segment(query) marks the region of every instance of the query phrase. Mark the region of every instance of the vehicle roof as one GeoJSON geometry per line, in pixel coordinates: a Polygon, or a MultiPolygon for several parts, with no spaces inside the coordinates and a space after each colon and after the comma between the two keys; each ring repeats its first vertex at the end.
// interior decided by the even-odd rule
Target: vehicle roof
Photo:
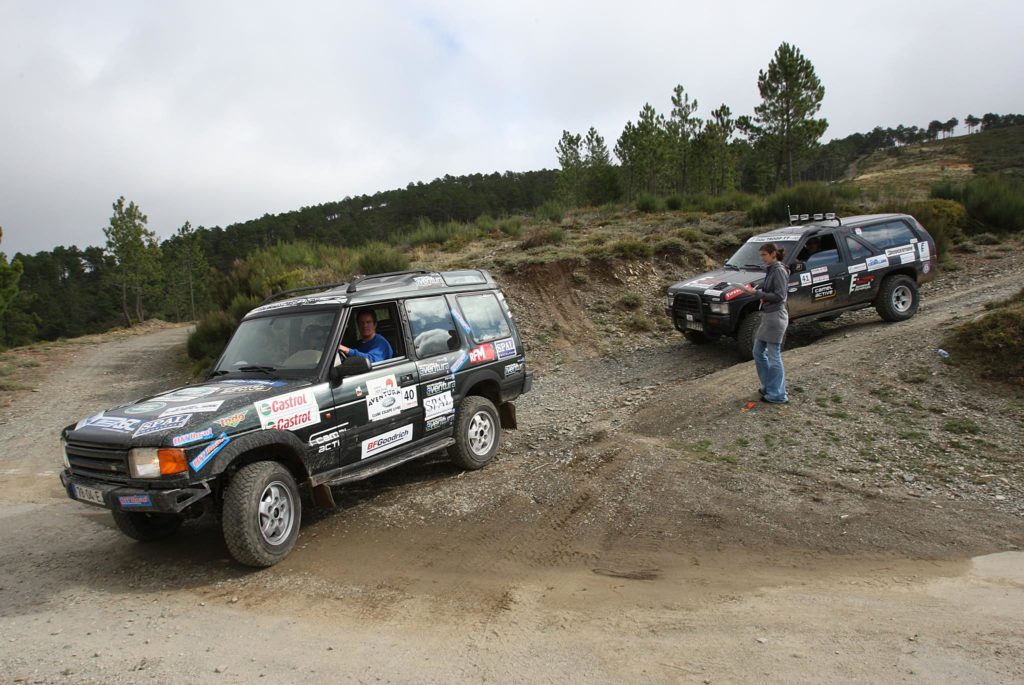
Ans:
{"type": "Polygon", "coordinates": [[[829,228],[857,226],[888,219],[904,217],[908,215],[893,213],[884,213],[880,214],[869,214],[846,217],[839,217],[840,223],[830,220],[816,221],[804,224],[794,225],[773,229],[757,235],[761,236],[780,235],[790,236],[795,235],[802,237],[829,228]]]}
{"type": "Polygon", "coordinates": [[[464,269],[460,270],[440,271],[418,270],[358,277],[349,282],[296,290],[316,290],[321,287],[325,290],[305,295],[276,300],[272,299],[291,291],[286,291],[270,298],[246,314],[247,318],[287,308],[326,305],[338,305],[357,306],[395,297],[415,295],[420,296],[467,292],[497,288],[497,284],[485,269],[464,269]]]}

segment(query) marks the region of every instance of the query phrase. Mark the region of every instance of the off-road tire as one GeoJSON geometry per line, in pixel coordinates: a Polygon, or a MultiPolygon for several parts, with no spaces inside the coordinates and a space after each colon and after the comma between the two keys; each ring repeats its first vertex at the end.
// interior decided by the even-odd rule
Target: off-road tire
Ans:
{"type": "Polygon", "coordinates": [[[686,330],[683,333],[684,337],[692,344],[699,345],[703,345],[712,343],[718,341],[718,336],[712,336],[700,331],[686,330]]]}
{"type": "Polygon", "coordinates": [[[740,322],[737,331],[736,339],[737,343],[737,351],[739,358],[743,361],[749,361],[753,359],[753,351],[754,337],[760,324],[761,316],[761,312],[755,310],[747,313],[740,322]]]}
{"type": "Polygon", "coordinates": [[[225,492],[223,503],[222,525],[225,541],[232,557],[242,564],[255,567],[269,567],[281,561],[293,549],[299,533],[302,505],[298,489],[290,472],[278,462],[263,461],[244,466],[234,475],[225,492]]]}
{"type": "Polygon", "coordinates": [[[891,275],[884,280],[875,301],[876,310],[883,320],[890,322],[896,322],[908,320],[917,312],[920,299],[917,285],[914,280],[905,275],[891,275]]]}
{"type": "Polygon", "coordinates": [[[501,423],[497,412],[492,402],[484,397],[476,396],[467,396],[460,403],[454,430],[455,444],[448,448],[448,454],[451,461],[463,469],[472,470],[482,468],[492,459],[498,450],[501,437],[501,423]]]}
{"type": "Polygon", "coordinates": [[[113,510],[112,513],[115,523],[122,533],[138,541],[149,542],[166,538],[178,531],[184,519],[180,515],[161,513],[130,512],[121,510],[113,510]]]}

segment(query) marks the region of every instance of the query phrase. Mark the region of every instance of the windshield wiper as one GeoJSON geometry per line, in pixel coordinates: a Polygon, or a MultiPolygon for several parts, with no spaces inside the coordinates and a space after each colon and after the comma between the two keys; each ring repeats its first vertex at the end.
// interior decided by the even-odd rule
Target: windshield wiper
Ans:
{"type": "Polygon", "coordinates": [[[248,372],[262,372],[272,376],[277,371],[276,367],[270,366],[250,365],[240,367],[235,371],[248,372]]]}
{"type": "Polygon", "coordinates": [[[764,265],[759,264],[745,264],[742,269],[749,270],[762,270],[764,265]]]}
{"type": "Polygon", "coordinates": [[[724,268],[728,269],[737,270],[741,270],[741,267],[735,265],[728,262],[724,264],[724,268]]]}
{"type": "Polygon", "coordinates": [[[228,370],[223,369],[219,369],[210,373],[210,377],[214,377],[227,374],[231,372],[228,370]]]}

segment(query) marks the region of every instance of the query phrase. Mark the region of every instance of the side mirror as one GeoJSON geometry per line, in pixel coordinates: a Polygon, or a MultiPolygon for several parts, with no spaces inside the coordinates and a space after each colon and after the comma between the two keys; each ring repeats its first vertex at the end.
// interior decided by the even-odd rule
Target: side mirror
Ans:
{"type": "Polygon", "coordinates": [[[345,377],[357,375],[371,371],[371,364],[369,358],[358,356],[351,356],[344,359],[341,364],[333,366],[330,371],[330,381],[332,386],[336,386],[340,384],[345,377]]]}
{"type": "Polygon", "coordinates": [[[803,272],[806,268],[805,262],[800,261],[796,261],[793,265],[791,272],[794,273],[798,273],[803,272]]]}

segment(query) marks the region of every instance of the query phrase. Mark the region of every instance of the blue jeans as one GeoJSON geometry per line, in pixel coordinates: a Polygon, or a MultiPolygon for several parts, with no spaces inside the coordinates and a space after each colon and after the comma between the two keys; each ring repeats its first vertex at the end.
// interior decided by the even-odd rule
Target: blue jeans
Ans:
{"type": "Polygon", "coordinates": [[[780,403],[789,401],[785,386],[784,368],[781,355],[781,344],[768,343],[759,339],[754,341],[753,352],[753,357],[762,389],[764,390],[764,399],[769,402],[780,403]]]}

